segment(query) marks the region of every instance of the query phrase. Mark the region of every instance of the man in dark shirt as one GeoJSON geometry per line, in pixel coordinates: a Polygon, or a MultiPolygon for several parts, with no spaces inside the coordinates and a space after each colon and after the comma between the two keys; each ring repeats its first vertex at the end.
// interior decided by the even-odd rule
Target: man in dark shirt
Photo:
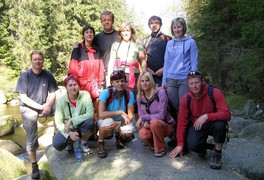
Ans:
{"type": "Polygon", "coordinates": [[[32,164],[32,179],[39,179],[40,177],[37,161],[36,155],[36,151],[39,146],[38,139],[38,130],[37,123],[38,117],[43,116],[48,116],[54,111],[53,108],[56,98],[55,92],[58,88],[55,79],[51,73],[43,69],[44,57],[43,52],[35,50],[31,54],[31,58],[32,68],[26,72],[22,73],[17,83],[16,92],[20,93],[20,110],[22,118],[24,128],[26,132],[26,143],[28,155],[30,160],[32,164]]]}
{"type": "MultiPolygon", "coordinates": [[[[114,15],[111,11],[107,10],[106,10],[102,12],[100,17],[102,26],[103,26],[103,31],[95,36],[94,41],[94,42],[101,50],[103,56],[102,58],[104,63],[105,69],[105,75],[107,75],[109,59],[110,59],[110,52],[112,43],[118,40],[118,33],[113,27],[114,19],[114,15]]],[[[109,80],[111,78],[109,77],[104,78],[107,80],[107,85],[108,87],[110,84],[110,82],[108,82],[108,78],[109,80]]]]}
{"type": "Polygon", "coordinates": [[[147,71],[151,73],[153,76],[155,83],[161,86],[162,82],[163,69],[164,61],[164,57],[166,46],[168,41],[172,39],[171,37],[166,35],[161,32],[162,20],[160,17],[156,16],[151,16],[148,22],[149,27],[152,31],[151,34],[143,39],[143,46],[145,49],[147,56],[147,71]]]}

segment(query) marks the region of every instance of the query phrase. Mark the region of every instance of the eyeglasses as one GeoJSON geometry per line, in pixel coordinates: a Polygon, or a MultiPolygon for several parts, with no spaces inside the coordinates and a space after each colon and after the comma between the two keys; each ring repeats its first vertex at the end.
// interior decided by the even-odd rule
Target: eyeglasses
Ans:
{"type": "Polygon", "coordinates": [[[187,79],[191,77],[198,76],[202,77],[202,74],[198,71],[190,71],[187,76],[187,79]]]}

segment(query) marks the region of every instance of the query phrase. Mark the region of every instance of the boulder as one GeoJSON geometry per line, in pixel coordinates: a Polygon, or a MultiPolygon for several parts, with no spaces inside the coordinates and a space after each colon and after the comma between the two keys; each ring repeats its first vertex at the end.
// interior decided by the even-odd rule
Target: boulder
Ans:
{"type": "Polygon", "coordinates": [[[244,106],[242,111],[243,115],[244,115],[248,118],[253,116],[255,114],[256,110],[256,105],[254,101],[255,100],[249,99],[251,100],[248,100],[244,106]]]}
{"type": "Polygon", "coordinates": [[[16,157],[11,153],[10,152],[0,148],[0,171],[1,177],[4,177],[4,179],[13,179],[22,175],[27,174],[25,165],[22,160],[21,160],[16,157]]]}
{"type": "Polygon", "coordinates": [[[11,115],[3,115],[5,116],[0,116],[0,137],[14,132],[15,124],[15,118],[11,115]]]}
{"type": "Polygon", "coordinates": [[[232,116],[231,121],[228,122],[229,126],[229,131],[230,137],[237,137],[240,132],[246,127],[255,122],[252,120],[245,119],[240,117],[233,117],[232,116]]]}
{"type": "Polygon", "coordinates": [[[227,147],[223,152],[223,157],[222,159],[223,163],[240,174],[250,179],[259,180],[263,179],[264,175],[264,150],[263,152],[264,147],[264,143],[261,143],[251,142],[246,139],[238,138],[231,138],[229,143],[227,147]]]}
{"type": "Polygon", "coordinates": [[[19,145],[14,142],[10,140],[0,140],[0,148],[4,149],[10,152],[15,155],[17,155],[25,152],[24,148],[20,145],[19,145]]]}
{"type": "Polygon", "coordinates": [[[7,102],[7,98],[6,98],[4,93],[3,90],[0,90],[0,104],[6,104],[7,102]]]}
{"type": "MultiPolygon", "coordinates": [[[[47,160],[46,156],[44,155],[38,162],[39,167],[40,171],[40,180],[50,180],[55,179],[55,178],[51,176],[49,172],[51,171],[48,163],[47,160]]],[[[24,175],[17,178],[14,180],[31,180],[31,175],[30,173],[25,175],[24,175]]]]}
{"type": "Polygon", "coordinates": [[[248,140],[251,141],[259,142],[264,144],[264,123],[254,123],[244,128],[239,136],[240,137],[248,140]]]}

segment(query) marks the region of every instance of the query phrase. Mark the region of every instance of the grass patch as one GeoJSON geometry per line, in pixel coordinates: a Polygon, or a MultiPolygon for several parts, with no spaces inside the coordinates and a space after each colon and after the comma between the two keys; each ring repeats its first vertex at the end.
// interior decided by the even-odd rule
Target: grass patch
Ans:
{"type": "Polygon", "coordinates": [[[225,97],[230,109],[233,109],[242,110],[242,109],[247,101],[248,99],[248,97],[244,95],[229,94],[225,97]]]}

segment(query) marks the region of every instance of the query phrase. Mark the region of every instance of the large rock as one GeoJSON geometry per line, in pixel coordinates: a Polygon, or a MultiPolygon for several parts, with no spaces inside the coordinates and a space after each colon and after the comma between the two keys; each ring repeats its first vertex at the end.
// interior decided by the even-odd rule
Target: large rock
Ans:
{"type": "Polygon", "coordinates": [[[11,115],[3,115],[5,116],[1,116],[0,119],[0,137],[14,132],[15,124],[15,118],[11,115]]]}
{"type": "Polygon", "coordinates": [[[239,137],[246,139],[250,141],[254,141],[259,142],[264,144],[264,123],[256,123],[252,124],[248,126],[243,129],[240,136],[239,137]]]}
{"type": "Polygon", "coordinates": [[[241,133],[242,130],[246,127],[255,122],[252,120],[250,120],[238,117],[233,117],[232,116],[231,121],[228,122],[229,126],[229,129],[230,137],[237,137],[239,133],[241,133]]]}
{"type": "Polygon", "coordinates": [[[0,148],[0,180],[1,178],[6,179],[13,179],[27,173],[25,165],[22,160],[19,159],[12,154],[10,152],[0,148]]]}
{"type": "Polygon", "coordinates": [[[251,99],[247,101],[243,108],[242,113],[248,118],[252,117],[255,113],[256,111],[256,105],[253,99],[251,99]]]}
{"type": "Polygon", "coordinates": [[[0,140],[0,148],[4,149],[10,152],[15,155],[17,155],[25,152],[24,148],[21,146],[10,140],[0,140]]]}
{"type": "Polygon", "coordinates": [[[168,154],[161,158],[154,157],[154,152],[150,151],[148,147],[142,145],[142,143],[137,134],[135,134],[135,139],[127,144],[126,148],[119,150],[115,148],[115,138],[105,141],[108,156],[102,159],[96,156],[96,142],[90,142],[88,143],[93,152],[91,155],[85,156],[83,163],[77,163],[73,155],[66,154],[66,151],[59,152],[51,146],[46,147],[46,155],[54,175],[58,180],[63,179],[110,179],[108,180],[121,179],[133,180],[140,179],[224,179],[240,180],[244,178],[224,165],[221,171],[216,171],[209,168],[209,164],[210,158],[205,159],[201,159],[194,153],[190,153],[182,157],[175,158],[170,158],[168,154]]]}
{"type": "Polygon", "coordinates": [[[231,138],[229,143],[227,147],[223,152],[223,162],[236,171],[240,174],[250,179],[258,180],[263,180],[264,174],[264,153],[263,148],[264,150],[264,145],[263,143],[259,143],[251,142],[246,139],[236,138],[231,138]]]}
{"type": "Polygon", "coordinates": [[[4,93],[3,90],[0,90],[0,104],[6,104],[7,102],[7,98],[6,98],[4,93]]]}

